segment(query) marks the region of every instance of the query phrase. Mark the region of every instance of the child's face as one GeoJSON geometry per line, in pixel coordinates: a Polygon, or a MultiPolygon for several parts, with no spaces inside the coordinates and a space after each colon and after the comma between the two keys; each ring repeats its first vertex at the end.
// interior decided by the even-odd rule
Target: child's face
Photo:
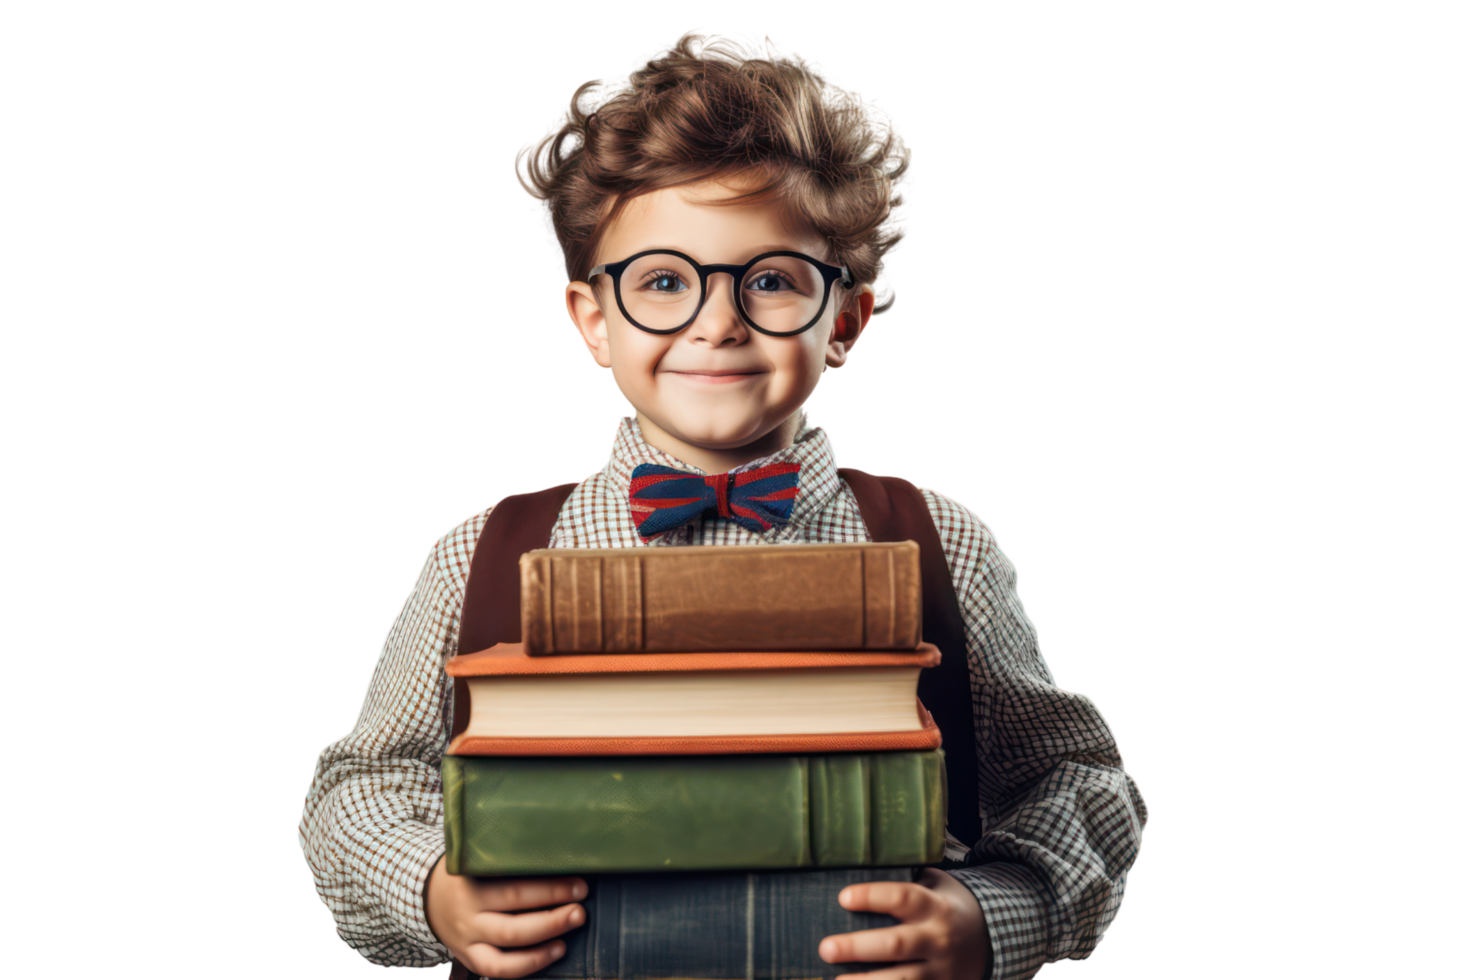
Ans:
{"type": "MultiPolygon", "coordinates": [[[[769,336],[748,328],[735,305],[733,279],[718,272],[709,278],[708,295],[695,321],[678,333],[657,336],[629,324],[615,302],[610,276],[600,274],[594,284],[572,283],[566,295],[570,312],[599,365],[611,368],[616,382],[635,409],[646,439],[678,456],[684,447],[723,452],[759,442],[793,418],[817,385],[825,366],[840,366],[872,307],[871,289],[845,290],[836,285],[819,322],[795,336],[769,336]],[[834,336],[837,317],[844,313],[841,333],[834,336]]],[[[633,200],[605,234],[594,263],[617,262],[648,249],[675,249],[702,263],[741,264],[764,252],[789,249],[826,260],[824,241],[809,228],[793,223],[777,204],[715,205],[708,202],[732,197],[739,191],[710,182],[650,192],[633,200]]]]}

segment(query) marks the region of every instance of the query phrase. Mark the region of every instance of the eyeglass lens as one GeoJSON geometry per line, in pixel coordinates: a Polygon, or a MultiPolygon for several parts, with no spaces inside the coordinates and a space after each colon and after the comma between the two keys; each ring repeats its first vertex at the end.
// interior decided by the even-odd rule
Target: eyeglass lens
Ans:
{"type": "MultiPolygon", "coordinates": [[[[745,274],[737,290],[737,300],[750,320],[762,328],[776,333],[800,330],[815,317],[824,303],[825,281],[820,270],[806,259],[789,256],[772,256],[761,260],[745,274]]],[[[697,272],[687,261],[668,253],[655,253],[633,260],[623,272],[620,284],[622,300],[630,317],[637,323],[652,330],[672,329],[691,320],[700,303],[700,280],[697,272]]],[[[727,278],[711,276],[710,289],[726,288],[727,278]]]]}

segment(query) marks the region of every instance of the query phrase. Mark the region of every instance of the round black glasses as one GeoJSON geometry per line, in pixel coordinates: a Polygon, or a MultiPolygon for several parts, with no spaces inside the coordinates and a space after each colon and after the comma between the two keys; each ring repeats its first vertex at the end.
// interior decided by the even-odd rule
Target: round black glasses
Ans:
{"type": "Polygon", "coordinates": [[[589,281],[600,273],[612,276],[618,308],[629,322],[645,332],[662,335],[677,333],[690,325],[697,317],[708,295],[708,279],[715,273],[727,273],[734,281],[736,306],[744,322],[754,330],[770,336],[793,336],[811,328],[823,315],[834,280],[850,288],[854,283],[847,268],[829,265],[797,251],[773,251],[760,254],[743,264],[700,264],[686,254],[672,250],[648,250],[619,262],[599,265],[588,274],[589,281]]]}

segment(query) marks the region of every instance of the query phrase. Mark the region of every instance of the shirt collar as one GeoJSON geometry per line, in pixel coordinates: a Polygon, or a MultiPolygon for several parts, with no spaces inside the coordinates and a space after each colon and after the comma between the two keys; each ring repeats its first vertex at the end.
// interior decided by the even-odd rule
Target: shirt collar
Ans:
{"type": "MultiPolygon", "coordinates": [[[[823,510],[840,488],[840,480],[829,440],[823,429],[810,426],[804,412],[793,444],[770,455],[735,467],[729,472],[737,472],[777,463],[790,462],[800,464],[798,491],[793,506],[790,525],[799,526],[808,522],[823,510]]],[[[633,469],[642,464],[649,463],[672,467],[702,476],[707,475],[702,469],[686,463],[647,443],[635,418],[626,417],[621,420],[610,459],[604,471],[621,497],[626,500],[633,469]]],[[[774,528],[765,533],[771,535],[782,529],[774,528]]]]}

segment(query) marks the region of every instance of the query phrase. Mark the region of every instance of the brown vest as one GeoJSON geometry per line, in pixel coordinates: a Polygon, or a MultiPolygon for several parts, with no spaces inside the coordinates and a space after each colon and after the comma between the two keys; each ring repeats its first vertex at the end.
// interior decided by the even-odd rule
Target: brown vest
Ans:
{"type": "MultiPolygon", "coordinates": [[[[917,694],[940,728],[948,778],[947,830],[967,846],[979,839],[980,831],[974,704],[963,621],[939,535],[920,490],[903,479],[873,476],[850,468],[837,471],[854,492],[862,518],[874,542],[913,540],[920,545],[923,638],[941,649],[941,664],[921,673],[917,694]]],[[[546,547],[561,509],[576,484],[565,484],[541,492],[509,497],[494,507],[479,537],[472,559],[461,617],[459,653],[472,653],[501,642],[520,642],[520,557],[528,551],[546,547]]],[[[463,680],[455,680],[453,730],[461,730],[467,721],[468,701],[463,680]]],[[[475,976],[456,961],[451,980],[475,976]]]]}

